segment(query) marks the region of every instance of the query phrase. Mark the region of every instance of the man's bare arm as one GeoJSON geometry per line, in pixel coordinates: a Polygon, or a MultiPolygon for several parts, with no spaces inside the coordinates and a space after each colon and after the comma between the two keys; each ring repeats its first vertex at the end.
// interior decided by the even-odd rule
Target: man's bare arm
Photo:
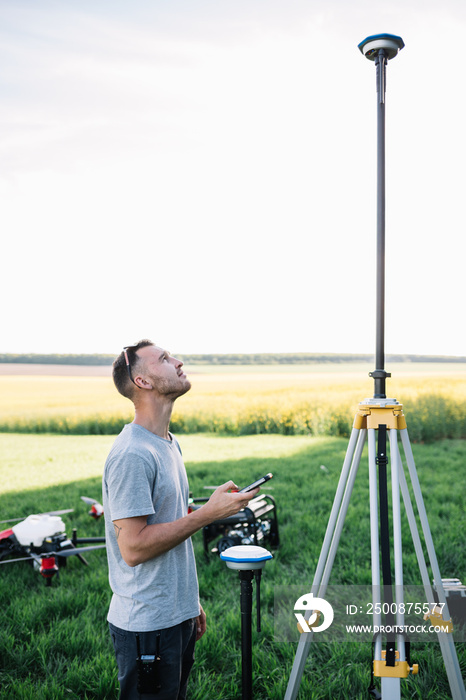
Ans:
{"type": "Polygon", "coordinates": [[[258,494],[258,489],[248,493],[229,493],[230,488],[236,488],[234,482],[230,481],[216,489],[207,503],[197,510],[173,522],[152,524],[148,525],[146,516],[122,519],[113,521],[120,551],[125,562],[132,567],[165,553],[190,537],[196,532],[215,520],[227,517],[236,513],[258,494]]]}

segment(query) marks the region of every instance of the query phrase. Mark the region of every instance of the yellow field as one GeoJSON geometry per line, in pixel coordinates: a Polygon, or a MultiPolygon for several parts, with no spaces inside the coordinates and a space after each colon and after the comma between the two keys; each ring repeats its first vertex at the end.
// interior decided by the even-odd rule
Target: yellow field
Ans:
{"type": "MultiPolygon", "coordinates": [[[[315,435],[327,431],[318,427],[323,420],[350,420],[359,402],[373,395],[373,380],[368,377],[371,366],[333,364],[303,366],[186,367],[193,386],[191,391],[176,403],[173,419],[178,428],[190,432],[205,430],[234,432],[239,424],[246,425],[243,432],[276,432],[276,426],[290,420],[289,432],[305,432],[311,421],[315,435]]],[[[44,431],[49,421],[53,419],[52,431],[72,432],[69,428],[83,420],[115,424],[122,420],[131,420],[131,404],[117,393],[109,376],[71,376],[57,374],[56,368],[42,366],[43,375],[0,375],[0,430],[28,429],[44,431]]],[[[405,404],[430,395],[445,397],[462,407],[466,399],[466,368],[464,364],[439,364],[401,363],[387,368],[393,375],[387,382],[387,394],[405,404]]],[[[65,373],[72,371],[65,367],[57,370],[65,373]]]]}

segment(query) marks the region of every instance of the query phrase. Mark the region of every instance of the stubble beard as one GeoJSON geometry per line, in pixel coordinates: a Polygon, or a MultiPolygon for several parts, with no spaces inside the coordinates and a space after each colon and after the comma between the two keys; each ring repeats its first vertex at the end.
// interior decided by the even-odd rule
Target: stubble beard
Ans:
{"type": "Polygon", "coordinates": [[[175,381],[164,379],[157,377],[153,377],[156,389],[159,394],[173,401],[187,393],[191,388],[191,383],[186,377],[183,381],[180,377],[177,382],[175,381]]]}

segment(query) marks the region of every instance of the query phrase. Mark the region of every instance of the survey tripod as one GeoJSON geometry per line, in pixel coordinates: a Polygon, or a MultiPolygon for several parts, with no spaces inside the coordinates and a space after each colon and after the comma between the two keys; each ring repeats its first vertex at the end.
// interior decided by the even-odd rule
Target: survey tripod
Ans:
{"type": "MultiPolygon", "coordinates": [[[[377,96],[377,230],[376,370],[370,373],[374,381],[374,397],[361,402],[357,411],[311,590],[314,596],[324,600],[366,438],[368,445],[371,548],[373,629],[382,627],[382,604],[386,603],[389,611],[384,620],[384,627],[397,630],[404,629],[403,580],[401,525],[401,493],[430,613],[426,617],[432,625],[449,631],[438,632],[438,637],[453,700],[466,700],[466,695],[452,635],[452,625],[411,447],[402,405],[395,399],[386,397],[386,379],[391,375],[385,371],[384,336],[385,277],[385,90],[387,61],[395,57],[404,46],[402,39],[394,35],[382,34],[369,37],[359,44],[360,51],[376,64],[377,96]],[[401,457],[398,435],[402,445],[433,578],[431,583],[401,457]],[[388,489],[388,467],[390,465],[392,513],[395,597],[391,577],[388,489]]],[[[382,700],[399,700],[401,693],[400,680],[417,671],[417,665],[411,663],[409,642],[403,631],[386,635],[386,650],[382,648],[385,635],[375,634],[373,641],[373,662],[369,694],[376,699],[381,697],[374,684],[374,677],[381,677],[382,700]]],[[[310,631],[301,634],[284,700],[296,700],[302,676],[314,634],[310,621],[310,631]]]]}

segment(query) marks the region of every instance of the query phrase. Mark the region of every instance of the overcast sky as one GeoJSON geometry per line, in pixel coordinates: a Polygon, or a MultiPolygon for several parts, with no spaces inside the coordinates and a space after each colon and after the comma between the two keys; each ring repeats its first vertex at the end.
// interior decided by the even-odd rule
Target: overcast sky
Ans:
{"type": "Polygon", "coordinates": [[[0,352],[119,352],[122,346],[147,336],[174,352],[373,352],[375,344],[376,131],[375,67],[356,48],[366,36],[383,32],[400,35],[407,45],[387,67],[386,125],[387,175],[387,244],[386,352],[465,355],[465,131],[464,40],[466,33],[465,0],[352,0],[56,0],[0,0],[0,203],[2,316],[0,352]]]}

